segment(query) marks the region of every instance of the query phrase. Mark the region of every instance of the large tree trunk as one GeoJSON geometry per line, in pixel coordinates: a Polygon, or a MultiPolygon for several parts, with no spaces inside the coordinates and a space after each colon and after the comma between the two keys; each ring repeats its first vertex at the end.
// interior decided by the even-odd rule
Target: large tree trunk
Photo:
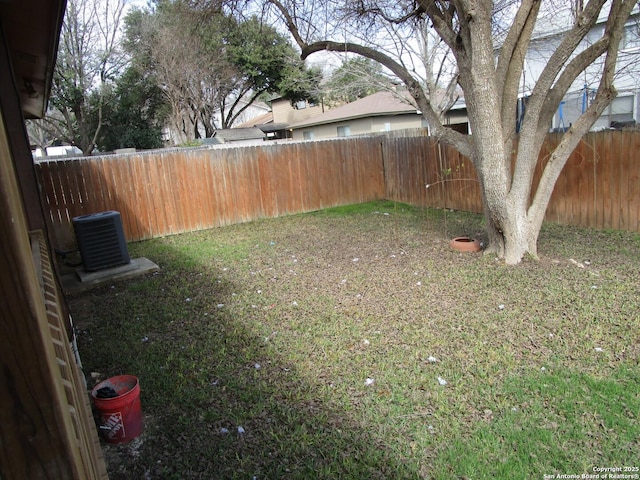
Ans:
{"type": "Polygon", "coordinates": [[[489,240],[487,251],[496,254],[508,263],[517,263],[529,249],[530,237],[527,219],[527,207],[528,199],[511,197],[510,192],[513,175],[511,167],[512,150],[514,142],[510,131],[503,128],[502,121],[501,85],[497,84],[495,73],[495,62],[491,39],[490,21],[483,21],[482,16],[491,16],[491,9],[477,9],[476,14],[479,18],[469,19],[468,37],[462,37],[456,56],[461,71],[467,71],[472,73],[459,79],[465,93],[472,134],[472,159],[479,177],[489,240]]]}
{"type": "Polygon", "coordinates": [[[518,264],[526,254],[537,259],[537,241],[540,225],[531,219],[527,207],[527,202],[519,199],[514,202],[510,196],[496,199],[496,197],[488,192],[484,208],[484,212],[487,224],[487,231],[489,243],[485,251],[489,253],[495,253],[499,258],[503,258],[507,264],[518,264]],[[488,200],[492,197],[496,200],[488,200]]]}
{"type": "MultiPolygon", "coordinates": [[[[503,141],[501,136],[491,132],[490,138],[482,138],[488,129],[480,128],[474,147],[474,162],[478,170],[478,175],[482,191],[484,213],[486,220],[489,243],[486,249],[486,253],[494,253],[508,264],[518,264],[526,254],[537,259],[537,240],[548,201],[544,203],[531,204],[529,197],[530,188],[524,188],[519,182],[531,186],[533,178],[533,169],[514,181],[511,169],[513,141],[503,141]]],[[[520,152],[520,161],[524,161],[523,156],[531,157],[525,160],[536,164],[538,154],[534,151],[524,153],[520,152]]]]}

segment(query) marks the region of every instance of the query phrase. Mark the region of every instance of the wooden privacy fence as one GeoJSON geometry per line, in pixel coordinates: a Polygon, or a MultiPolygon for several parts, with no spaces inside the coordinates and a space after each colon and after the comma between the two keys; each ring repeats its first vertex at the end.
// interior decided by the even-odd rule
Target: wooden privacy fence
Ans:
{"type": "Polygon", "coordinates": [[[127,241],[132,241],[265,218],[385,198],[384,179],[380,154],[370,155],[372,141],[350,140],[345,141],[308,143],[227,148],[181,149],[115,156],[94,157],[42,162],[36,164],[48,218],[51,222],[52,234],[57,248],[68,249],[75,244],[72,222],[73,217],[109,210],[120,211],[127,241]]]}
{"type": "MultiPolygon", "coordinates": [[[[482,212],[479,184],[472,163],[452,148],[425,137],[394,138],[378,136],[259,146],[168,150],[125,155],[47,161],[36,164],[45,210],[57,248],[68,249],[75,244],[72,221],[75,216],[110,210],[120,211],[127,240],[132,241],[265,218],[385,198],[414,205],[482,212]]],[[[601,132],[587,135],[572,155],[557,183],[546,216],[548,221],[592,227],[640,231],[640,132],[601,132]]],[[[550,150],[559,140],[558,135],[550,135],[542,152],[536,175],[536,183],[550,150]]]]}
{"type": "MultiPolygon", "coordinates": [[[[596,228],[602,228],[640,232],[640,131],[605,131],[591,133],[585,136],[570,157],[555,186],[545,217],[546,221],[596,228]]],[[[385,182],[387,199],[400,201],[419,206],[427,206],[477,212],[482,212],[481,193],[475,170],[470,161],[452,148],[427,140],[421,142],[416,139],[391,139],[385,142],[385,182]]],[[[552,150],[560,142],[561,134],[550,134],[547,138],[535,171],[534,182],[536,186],[552,150]]]]}

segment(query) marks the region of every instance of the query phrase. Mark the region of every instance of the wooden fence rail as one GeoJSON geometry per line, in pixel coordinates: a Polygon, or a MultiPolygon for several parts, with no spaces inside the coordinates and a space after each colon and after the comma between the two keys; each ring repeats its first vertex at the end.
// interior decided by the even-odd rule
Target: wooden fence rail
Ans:
{"type": "MultiPolygon", "coordinates": [[[[416,205],[482,212],[479,184],[471,162],[451,148],[426,137],[399,138],[380,136],[259,146],[169,150],[124,155],[45,161],[36,164],[45,210],[58,249],[70,249],[75,245],[72,217],[109,210],[120,211],[127,240],[132,241],[265,218],[384,198],[416,205]]],[[[601,132],[587,135],[572,155],[557,184],[546,215],[548,221],[599,228],[640,231],[640,132],[601,132]]],[[[539,175],[551,149],[560,137],[550,134],[541,156],[537,171],[539,175]]]]}

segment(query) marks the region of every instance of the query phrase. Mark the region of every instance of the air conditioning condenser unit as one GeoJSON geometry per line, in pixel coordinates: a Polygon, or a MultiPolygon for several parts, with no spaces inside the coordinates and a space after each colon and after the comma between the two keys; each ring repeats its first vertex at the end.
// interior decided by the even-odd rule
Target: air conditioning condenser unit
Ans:
{"type": "Polygon", "coordinates": [[[72,220],[83,265],[84,271],[91,272],[130,263],[130,258],[127,248],[120,213],[116,211],[107,211],[76,217],[72,220]]]}

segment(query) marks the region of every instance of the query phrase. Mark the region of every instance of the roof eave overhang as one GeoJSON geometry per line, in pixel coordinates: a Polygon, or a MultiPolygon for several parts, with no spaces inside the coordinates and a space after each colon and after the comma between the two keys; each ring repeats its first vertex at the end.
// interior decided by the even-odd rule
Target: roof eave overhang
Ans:
{"type": "Polygon", "coordinates": [[[24,119],[42,118],[45,114],[51,89],[59,40],[67,0],[0,0],[0,20],[12,61],[14,78],[20,99],[24,119]]]}

